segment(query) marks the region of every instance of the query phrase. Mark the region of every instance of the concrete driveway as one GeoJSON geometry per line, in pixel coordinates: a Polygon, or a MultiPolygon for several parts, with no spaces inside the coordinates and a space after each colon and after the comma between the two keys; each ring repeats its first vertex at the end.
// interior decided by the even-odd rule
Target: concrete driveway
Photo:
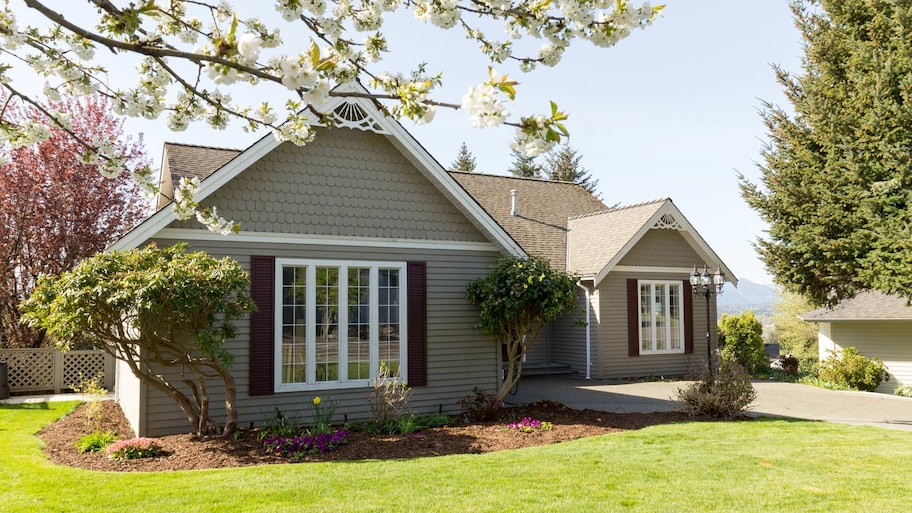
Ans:
{"type": "MultiPolygon", "coordinates": [[[[755,416],[776,416],[835,422],[858,425],[870,425],[893,429],[912,431],[912,399],[876,393],[833,391],[806,385],[766,381],[754,383],[758,396],[748,413],[755,416]]],[[[622,383],[569,377],[528,377],[522,379],[516,394],[507,398],[507,404],[521,404],[544,399],[553,400],[574,408],[626,413],[639,413],[677,410],[674,399],[677,389],[689,384],[683,381],[665,382],[622,383]]]]}

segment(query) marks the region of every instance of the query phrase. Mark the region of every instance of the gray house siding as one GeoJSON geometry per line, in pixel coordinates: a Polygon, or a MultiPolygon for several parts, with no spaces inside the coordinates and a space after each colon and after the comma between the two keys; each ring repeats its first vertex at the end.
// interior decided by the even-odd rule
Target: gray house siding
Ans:
{"type": "MultiPolygon", "coordinates": [[[[204,207],[215,206],[223,217],[239,222],[242,230],[261,233],[321,235],[347,237],[372,237],[394,239],[485,242],[485,237],[450,200],[446,197],[382,135],[350,129],[319,130],[317,139],[303,147],[283,143],[212,194],[202,203],[204,207]]],[[[172,227],[199,228],[195,221],[174,222],[172,227]]]]}
{"type": "MultiPolygon", "coordinates": [[[[415,387],[410,404],[416,412],[457,412],[459,399],[468,396],[476,385],[492,392],[499,383],[499,348],[486,336],[472,328],[478,318],[477,309],[465,302],[466,283],[485,274],[500,253],[464,210],[430,180],[383,135],[347,129],[319,130],[316,140],[302,148],[283,143],[201,201],[203,207],[216,206],[220,215],[241,223],[241,234],[222,238],[206,231],[193,221],[175,221],[152,238],[162,246],[185,240],[192,250],[203,250],[216,257],[231,256],[249,271],[252,256],[337,261],[425,262],[427,267],[427,386],[415,387]]],[[[369,387],[250,396],[250,324],[247,318],[237,323],[238,337],[226,346],[236,357],[232,372],[236,382],[240,426],[261,425],[277,408],[290,415],[307,413],[313,396],[339,401],[335,421],[366,419],[369,387]]],[[[184,432],[190,428],[185,416],[170,398],[144,386],[128,400],[137,401],[146,393],[141,410],[130,412],[138,434],[152,436],[184,432]]],[[[224,396],[218,380],[209,388],[211,413],[218,422],[224,420],[224,396]]]]}
{"type": "Polygon", "coordinates": [[[551,325],[551,362],[565,364],[582,376],[586,376],[586,329],[590,331],[591,356],[593,363],[593,369],[597,368],[598,332],[597,307],[597,297],[591,297],[590,316],[590,325],[581,327],[578,323],[585,322],[586,298],[584,293],[579,289],[577,297],[577,311],[571,312],[562,316],[551,325]]]}
{"type": "MultiPolygon", "coordinates": [[[[390,249],[386,248],[234,243],[230,237],[218,242],[206,241],[191,243],[191,250],[202,250],[216,257],[230,256],[249,269],[250,255],[273,255],[279,258],[301,258],[338,260],[354,258],[375,261],[425,261],[427,265],[427,336],[428,386],[414,388],[410,404],[416,412],[427,413],[441,411],[453,414],[459,410],[457,401],[469,395],[476,385],[492,392],[498,385],[498,353],[494,342],[471,327],[477,322],[477,310],[465,301],[465,287],[468,282],[483,275],[497,257],[497,252],[390,249]]],[[[339,400],[335,421],[362,420],[368,417],[367,399],[370,388],[299,392],[281,392],[266,396],[249,396],[249,324],[246,319],[238,322],[238,338],[227,345],[236,358],[232,371],[238,389],[237,402],[240,426],[259,425],[278,408],[285,414],[307,414],[311,400],[318,395],[325,400],[339,400]]],[[[148,390],[145,415],[147,425],[139,430],[143,435],[154,436],[188,431],[189,427],[185,416],[170,398],[153,390],[148,390]]],[[[224,397],[217,382],[210,388],[212,413],[218,422],[224,419],[224,397]]],[[[175,241],[159,240],[161,246],[175,241]]]]}
{"type": "MultiPolygon", "coordinates": [[[[652,229],[647,232],[633,248],[619,262],[618,267],[657,267],[655,272],[640,271],[634,272],[613,271],[599,284],[599,364],[593,372],[594,376],[602,379],[649,376],[654,375],[685,375],[699,372],[706,361],[706,301],[702,298],[693,298],[692,309],[694,350],[692,354],[681,353],[628,355],[628,311],[626,283],[628,279],[689,281],[689,274],[686,270],[696,264],[702,264],[696,252],[676,230],[652,229]],[[669,271],[676,268],[682,271],[669,271]]],[[[715,298],[710,299],[710,319],[715,319],[715,298]]]]}

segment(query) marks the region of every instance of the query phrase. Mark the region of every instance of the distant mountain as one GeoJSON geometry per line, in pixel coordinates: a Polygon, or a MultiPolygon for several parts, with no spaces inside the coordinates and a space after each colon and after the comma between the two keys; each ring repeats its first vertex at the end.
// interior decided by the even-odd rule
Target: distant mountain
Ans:
{"type": "Polygon", "coordinates": [[[749,310],[753,310],[756,316],[765,324],[771,321],[773,304],[780,298],[772,285],[759,284],[746,279],[741,279],[737,289],[730,284],[726,284],[722,294],[718,297],[719,313],[737,314],[749,310]]]}

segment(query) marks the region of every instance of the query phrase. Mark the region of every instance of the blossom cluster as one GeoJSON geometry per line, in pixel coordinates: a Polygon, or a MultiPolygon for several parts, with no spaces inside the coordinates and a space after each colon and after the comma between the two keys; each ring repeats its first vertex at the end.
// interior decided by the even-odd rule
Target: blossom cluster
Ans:
{"type": "Polygon", "coordinates": [[[334,450],[347,442],[350,432],[341,428],[332,433],[321,433],[313,435],[293,436],[275,436],[264,438],[263,443],[267,451],[279,455],[297,459],[309,454],[318,454],[334,450]]]}
{"type": "Polygon", "coordinates": [[[109,458],[117,460],[135,459],[155,456],[161,452],[162,448],[162,444],[160,440],[153,438],[140,437],[116,442],[110,445],[106,449],[106,453],[109,458]]]}
{"type": "MultiPolygon", "coordinates": [[[[372,68],[389,52],[382,31],[386,14],[407,10],[419,21],[444,29],[460,28],[494,64],[515,60],[523,71],[532,71],[537,65],[556,66],[574,40],[587,40],[598,46],[609,47],[660,16],[663,6],[636,5],[624,0],[416,0],[408,3],[397,0],[275,0],[272,5],[296,37],[311,35],[302,52],[299,39],[285,43],[279,28],[237,12],[249,6],[241,2],[144,2],[118,8],[107,2],[98,3],[97,17],[80,25],[70,20],[82,20],[84,13],[67,12],[69,4],[50,9],[36,6],[29,25],[22,24],[5,0],[0,11],[0,45],[11,57],[9,66],[0,67],[0,82],[12,96],[31,97],[12,88],[12,67],[26,67],[48,84],[42,91],[45,96],[102,94],[112,99],[119,114],[150,119],[165,116],[171,130],[184,130],[192,123],[202,122],[223,130],[233,118],[243,121],[246,129],[270,128],[277,139],[303,145],[313,140],[315,122],[326,119],[321,111],[334,85],[370,76],[379,91],[370,95],[392,104],[388,109],[394,116],[425,124],[432,121],[439,107],[464,108],[473,126],[488,127],[509,124],[520,127],[521,140],[513,147],[530,156],[549,150],[566,132],[552,116],[527,116],[509,123],[508,101],[513,101],[512,85],[493,78],[470,89],[457,105],[433,98],[442,85],[441,74],[427,73],[423,63],[405,75],[391,75],[372,68]],[[116,41],[118,66],[131,57],[138,61],[135,84],[116,84],[118,76],[108,75],[97,47],[110,47],[116,41]],[[260,100],[261,107],[235,104],[225,88],[258,87],[266,81],[280,88],[256,90],[261,99],[267,95],[274,105],[286,105],[283,112],[260,100]],[[493,39],[480,30],[493,22],[502,23],[506,32],[493,39]],[[538,50],[523,56],[528,45],[513,44],[521,40],[541,40],[538,50]]],[[[28,145],[44,137],[42,126],[0,124],[0,140],[12,145],[28,145]]],[[[101,161],[102,172],[111,176],[121,164],[103,148],[93,148],[85,157],[101,161]]],[[[188,186],[175,206],[181,216],[190,217],[199,209],[188,186]]],[[[211,228],[225,232],[230,225],[212,210],[196,216],[211,228]]],[[[152,193],[155,188],[146,175],[133,175],[147,182],[139,185],[152,193]]]]}

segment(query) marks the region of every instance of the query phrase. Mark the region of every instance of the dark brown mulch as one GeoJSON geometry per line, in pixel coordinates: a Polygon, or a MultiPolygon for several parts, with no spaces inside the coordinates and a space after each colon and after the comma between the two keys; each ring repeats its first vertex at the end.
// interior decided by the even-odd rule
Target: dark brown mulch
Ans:
{"type": "MultiPolygon", "coordinates": [[[[572,409],[557,403],[544,401],[529,405],[501,409],[498,421],[467,424],[455,420],[452,426],[434,429],[407,436],[376,435],[354,432],[346,444],[334,451],[308,456],[301,461],[365,460],[414,458],[444,455],[486,453],[549,444],[666,423],[694,420],[681,412],[664,412],[644,414],[624,414],[572,409]],[[522,433],[505,427],[507,423],[520,420],[524,417],[551,422],[553,430],[522,433]]],[[[37,435],[46,443],[45,452],[49,459],[57,464],[99,471],[159,471],[222,468],[290,462],[286,458],[267,453],[257,439],[255,431],[241,430],[238,439],[215,437],[203,438],[187,434],[160,437],[164,452],[157,457],[125,461],[112,461],[102,453],[79,453],[74,447],[76,440],[96,429],[115,431],[120,439],[131,438],[133,433],[119,406],[111,401],[101,402],[101,412],[92,419],[87,416],[89,403],[82,404],[73,412],[49,426],[37,435]]]]}

